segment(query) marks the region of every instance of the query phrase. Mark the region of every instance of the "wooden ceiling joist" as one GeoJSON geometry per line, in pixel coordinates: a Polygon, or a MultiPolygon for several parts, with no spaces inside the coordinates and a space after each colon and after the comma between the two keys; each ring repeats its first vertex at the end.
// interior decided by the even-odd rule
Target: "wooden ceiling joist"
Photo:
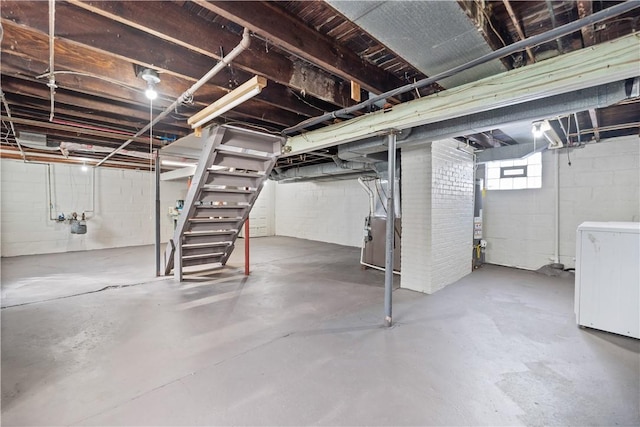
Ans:
{"type": "MultiPolygon", "coordinates": [[[[241,37],[216,24],[197,17],[175,3],[166,1],[146,2],[124,1],[84,1],[72,0],[71,3],[78,7],[154,36],[159,40],[164,40],[215,60],[219,60],[221,51],[228,52],[241,41],[241,37]],[[157,13],[146,13],[152,3],[157,13]],[[170,21],[164,18],[171,15],[170,21]]],[[[313,87],[295,84],[299,79],[300,70],[294,66],[290,60],[277,52],[265,48],[263,43],[257,44],[255,39],[247,51],[235,59],[232,66],[237,70],[243,71],[249,75],[255,74],[262,75],[272,81],[342,107],[352,104],[347,88],[336,84],[321,91],[315,91],[313,87]]]]}
{"type": "Polygon", "coordinates": [[[229,1],[216,1],[194,0],[198,5],[237,24],[247,28],[265,38],[275,45],[349,82],[354,80],[363,88],[375,93],[381,93],[401,86],[403,82],[379,68],[361,59],[353,52],[334,42],[329,38],[315,31],[281,9],[276,5],[266,2],[247,1],[243,2],[229,1]]]}
{"type": "MultiPolygon", "coordinates": [[[[116,22],[106,21],[99,16],[63,3],[57,7],[59,17],[56,22],[56,50],[61,49],[64,56],[70,50],[76,50],[83,54],[93,55],[94,60],[102,59],[101,63],[114,63],[120,69],[110,77],[133,87],[144,88],[144,82],[135,75],[133,64],[156,69],[161,71],[161,84],[156,88],[161,94],[176,99],[184,90],[209,71],[216,61],[211,58],[181,48],[175,45],[116,22]],[[144,46],[154,45],[154,49],[149,49],[144,46]]],[[[3,6],[3,16],[11,16],[10,24],[14,20],[35,30],[29,30],[29,36],[38,43],[37,47],[42,50],[48,41],[47,36],[48,22],[47,15],[32,9],[39,7],[36,2],[7,2],[3,6]]],[[[285,86],[279,85],[271,85],[270,90],[261,96],[256,98],[254,102],[264,102],[308,117],[317,114],[316,110],[292,96],[285,86]]],[[[228,72],[221,72],[196,94],[197,98],[205,97],[204,104],[221,97],[238,84],[240,84],[253,76],[247,72],[235,70],[232,77],[228,72]]],[[[14,46],[24,40],[26,28],[15,34],[14,46]]],[[[141,90],[134,99],[146,102],[141,90]]]]}

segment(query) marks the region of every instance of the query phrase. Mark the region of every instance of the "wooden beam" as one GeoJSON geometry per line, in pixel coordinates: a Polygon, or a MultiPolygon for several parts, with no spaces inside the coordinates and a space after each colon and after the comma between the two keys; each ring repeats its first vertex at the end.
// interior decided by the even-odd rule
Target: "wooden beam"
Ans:
{"type": "MultiPolygon", "coordinates": [[[[121,140],[125,141],[131,138],[134,135],[125,135],[118,133],[100,131],[73,126],[57,124],[46,121],[43,122],[34,120],[15,117],[10,117],[1,114],[0,119],[12,122],[15,124],[22,124],[37,128],[57,130],[84,135],[88,135],[117,140],[121,140]]],[[[148,144],[149,139],[144,137],[133,138],[133,141],[148,144]]]]}
{"type": "MultiPolygon", "coordinates": [[[[111,87],[120,85],[131,88],[144,87],[144,82],[134,74],[132,64],[135,60],[93,49],[62,39],[56,39],[56,66],[61,69],[74,71],[90,75],[101,76],[114,83],[94,82],[97,86],[102,85],[101,93],[109,93],[111,87]]],[[[2,42],[3,51],[9,51],[13,55],[29,60],[36,60],[48,57],[48,36],[44,33],[23,27],[10,20],[2,18],[5,33],[2,42]]],[[[253,99],[236,110],[246,116],[274,123],[281,126],[289,126],[302,120],[307,116],[280,109],[280,102],[284,103],[291,102],[291,94],[287,92],[286,97],[276,102],[266,102],[258,98],[253,99]]],[[[161,95],[173,99],[177,98],[191,85],[194,78],[183,78],[170,74],[161,74],[162,82],[156,88],[161,95]]],[[[210,84],[205,84],[196,95],[196,105],[205,106],[228,93],[228,91],[210,84]]],[[[139,103],[149,103],[140,92],[135,100],[139,103]]]]}
{"type": "MultiPolygon", "coordinates": [[[[148,123],[149,111],[135,109],[125,103],[108,102],[94,96],[86,98],[59,88],[56,93],[56,102],[68,106],[77,106],[91,113],[95,120],[105,119],[105,113],[117,118],[118,116],[126,120],[134,116],[148,123]]],[[[286,127],[299,122],[300,117],[296,115],[268,105],[261,105],[258,110],[251,100],[223,115],[231,120],[255,122],[261,125],[271,125],[276,124],[282,127],[286,127]]],[[[3,88],[6,96],[11,100],[13,94],[30,96],[47,102],[49,98],[49,90],[44,83],[32,83],[13,78],[3,78],[3,88]]],[[[179,134],[187,133],[190,129],[187,129],[179,134]]],[[[190,108],[190,114],[197,110],[190,108]]],[[[158,129],[162,128],[163,123],[160,123],[158,129]]],[[[169,119],[168,123],[172,123],[174,119],[169,119]]],[[[185,126],[187,118],[184,122],[185,126]]]]}
{"type": "MultiPolygon", "coordinates": [[[[162,39],[80,8],[61,2],[56,8],[56,43],[62,42],[98,51],[141,66],[160,70],[162,82],[157,88],[158,92],[163,92],[167,76],[172,76],[187,82],[194,82],[211,69],[218,60],[194,51],[188,50],[162,39]]],[[[46,9],[42,9],[37,2],[5,1],[2,8],[3,16],[44,34],[48,31],[48,20],[46,9]]],[[[269,104],[310,117],[318,112],[291,96],[286,87],[281,85],[273,85],[272,89],[258,98],[269,104]]],[[[251,78],[253,74],[234,68],[233,75],[225,70],[212,78],[208,85],[217,87],[217,97],[221,97],[233,87],[234,82],[241,83],[251,78]]],[[[121,71],[135,77],[133,66],[121,71]]],[[[143,82],[136,78],[139,87],[143,87],[143,82]]],[[[147,8],[147,1],[140,6],[147,8]]],[[[152,15],[147,10],[144,15],[152,15]]],[[[186,31],[193,31],[190,27],[186,31]]]]}
{"type": "MultiPolygon", "coordinates": [[[[58,104],[55,109],[56,117],[61,121],[78,123],[80,125],[84,125],[124,131],[134,133],[147,124],[143,122],[135,122],[109,118],[106,121],[102,116],[99,121],[93,116],[63,104],[58,104]]],[[[49,109],[50,105],[48,100],[37,99],[29,97],[12,95],[7,101],[10,107],[12,114],[18,117],[27,117],[36,120],[47,121],[49,118],[49,109]]],[[[174,136],[178,137],[186,135],[186,129],[171,127],[160,124],[154,127],[154,134],[158,136],[174,136]]]]}
{"type": "MultiPolygon", "coordinates": [[[[75,94],[62,88],[58,88],[55,96],[57,102],[71,106],[75,106],[83,109],[98,120],[106,114],[113,117],[124,116],[128,118],[136,118],[147,122],[149,118],[149,110],[139,109],[134,105],[102,99],[96,96],[86,97],[75,94]]],[[[44,83],[37,83],[15,78],[4,77],[2,82],[3,90],[8,96],[14,93],[18,95],[24,95],[47,100],[49,99],[49,89],[44,83]]]]}
{"type": "MultiPolygon", "coordinates": [[[[110,100],[148,106],[148,102],[143,95],[144,87],[134,88],[112,83],[108,83],[100,78],[71,71],[67,74],[56,74],[56,83],[59,87],[72,90],[80,93],[91,94],[101,93],[101,98],[110,100]]],[[[35,84],[47,84],[47,77],[39,79],[34,77],[44,74],[49,69],[45,57],[40,60],[20,55],[14,55],[11,50],[3,50],[2,55],[2,74],[6,76],[14,76],[21,79],[27,79],[35,84]]],[[[157,108],[170,104],[164,99],[159,97],[153,105],[157,108]]]]}
{"type": "Polygon", "coordinates": [[[244,99],[250,96],[255,96],[256,91],[261,91],[267,84],[267,80],[261,76],[254,76],[254,77],[224,96],[200,111],[188,118],[187,123],[193,128],[198,128],[202,126],[203,122],[212,120],[215,112],[217,116],[222,114],[218,112],[225,106],[230,106],[235,103],[237,104],[242,103],[244,99]]]}
{"type": "Polygon", "coordinates": [[[309,27],[274,4],[268,2],[246,1],[241,2],[233,1],[216,1],[194,0],[198,5],[233,22],[245,27],[267,39],[275,45],[349,82],[354,81],[371,92],[380,93],[396,88],[404,84],[399,79],[362,59],[356,54],[309,27]]]}
{"type": "MultiPolygon", "coordinates": [[[[51,152],[45,153],[29,149],[25,149],[25,153],[27,160],[34,160],[42,162],[76,164],[80,165],[88,163],[87,161],[75,156],[68,158],[64,157],[61,153],[57,155],[51,152]]],[[[110,159],[101,166],[106,167],[111,167],[121,169],[135,169],[148,168],[149,164],[142,159],[122,161],[114,160],[110,159]]],[[[0,152],[0,158],[9,159],[22,160],[22,156],[18,149],[3,146],[0,152]]],[[[89,162],[90,165],[98,161],[98,159],[94,159],[89,162]]],[[[90,156],[84,155],[80,157],[88,157],[90,156]]]]}
{"type": "MultiPolygon", "coordinates": [[[[128,1],[86,1],[70,0],[73,5],[147,33],[159,38],[216,60],[220,60],[220,51],[228,52],[241,41],[241,37],[224,28],[215,22],[210,22],[192,13],[174,2],[162,1],[148,1],[144,2],[128,1]],[[172,19],[165,19],[168,15],[172,19]]],[[[342,107],[352,105],[346,88],[335,83],[318,90],[313,86],[299,83],[302,70],[297,69],[289,59],[274,50],[268,50],[263,42],[254,39],[249,49],[233,61],[233,68],[252,74],[260,74],[277,83],[305,93],[310,96],[318,98],[342,107]]]]}
{"type": "MultiPolygon", "coordinates": [[[[56,67],[60,70],[67,70],[100,77],[114,85],[119,85],[131,88],[144,88],[144,82],[134,74],[133,65],[130,61],[67,41],[58,39],[55,44],[55,53],[56,67]]],[[[41,32],[27,28],[3,18],[1,22],[4,28],[4,34],[2,42],[3,57],[5,52],[9,52],[13,55],[22,57],[27,60],[42,61],[44,65],[49,51],[48,35],[41,32]]],[[[177,97],[193,83],[170,75],[163,75],[161,84],[156,88],[161,96],[167,96],[173,99],[177,97]]],[[[209,86],[204,86],[201,91],[209,93],[222,94],[227,92],[213,89],[209,86]]],[[[147,102],[141,92],[139,98],[140,102],[147,102]]]]}
{"type": "Polygon", "coordinates": [[[286,155],[293,155],[337,145],[387,132],[391,129],[400,130],[523,103],[626,79],[637,76],[637,53],[640,42],[640,34],[635,33],[610,42],[596,45],[590,48],[572,52],[550,59],[473,82],[426,97],[401,104],[389,109],[372,113],[338,124],[312,131],[291,138],[287,141],[292,150],[286,155]],[[579,70],[574,64],[580,64],[579,70]]]}
{"type": "MultiPolygon", "coordinates": [[[[504,5],[520,39],[522,40],[526,39],[526,37],[518,19],[515,14],[509,0],[503,0],[504,5]]],[[[527,55],[532,63],[536,63],[535,57],[532,52],[531,48],[527,47],[526,50],[527,55]]]]}

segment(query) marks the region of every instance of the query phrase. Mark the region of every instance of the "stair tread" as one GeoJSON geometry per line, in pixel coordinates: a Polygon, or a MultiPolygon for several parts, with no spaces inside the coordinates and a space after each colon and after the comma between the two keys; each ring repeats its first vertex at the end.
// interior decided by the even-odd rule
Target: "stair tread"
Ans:
{"type": "Polygon", "coordinates": [[[195,248],[213,247],[220,246],[228,246],[232,243],[229,241],[223,241],[221,242],[217,242],[195,243],[184,243],[182,244],[182,248],[190,249],[195,248]]]}
{"type": "Polygon", "coordinates": [[[229,193],[250,194],[254,193],[257,190],[249,190],[237,188],[214,188],[206,186],[204,186],[200,189],[203,191],[210,192],[229,193]]]}
{"type": "Polygon", "coordinates": [[[250,207],[249,203],[244,205],[196,205],[195,207],[198,209],[241,209],[250,207]]]}
{"type": "Polygon", "coordinates": [[[266,175],[255,172],[241,172],[235,171],[219,170],[215,170],[209,169],[209,174],[218,175],[222,175],[239,177],[254,178],[261,178],[265,176],[266,175]]]}
{"type": "Polygon", "coordinates": [[[195,223],[206,223],[225,222],[238,221],[242,219],[241,217],[224,217],[222,218],[189,218],[189,221],[195,223]]]}
{"type": "Polygon", "coordinates": [[[214,151],[201,155],[201,161],[206,158],[210,165],[199,178],[196,190],[185,202],[185,214],[179,218],[179,228],[174,233],[174,238],[179,231],[178,238],[183,251],[181,255],[182,267],[193,267],[197,265],[224,265],[231,254],[242,223],[247,217],[254,204],[255,199],[279,155],[277,140],[281,139],[261,136],[256,142],[244,136],[238,139],[226,138],[223,143],[211,148],[218,151],[217,157],[214,151]],[[264,139],[268,144],[258,144],[264,139]]]}
{"type": "Polygon", "coordinates": [[[223,252],[215,252],[205,254],[187,255],[183,255],[182,258],[183,260],[198,259],[208,258],[221,257],[225,255],[225,253],[223,252]]]}
{"type": "Polygon", "coordinates": [[[268,160],[277,156],[272,153],[255,150],[247,149],[226,145],[220,145],[217,149],[221,152],[227,154],[235,155],[240,157],[256,159],[264,160],[268,160]]]}
{"type": "Polygon", "coordinates": [[[195,231],[186,231],[182,234],[189,237],[205,236],[214,235],[237,234],[236,230],[231,229],[229,230],[217,230],[195,231]]]}

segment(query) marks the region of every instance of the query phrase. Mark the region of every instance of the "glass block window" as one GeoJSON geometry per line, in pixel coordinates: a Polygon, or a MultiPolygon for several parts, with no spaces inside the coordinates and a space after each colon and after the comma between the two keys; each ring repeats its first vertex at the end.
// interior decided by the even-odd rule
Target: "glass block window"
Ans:
{"type": "Polygon", "coordinates": [[[541,153],[537,152],[523,159],[516,159],[488,162],[486,165],[487,177],[486,175],[487,190],[503,190],[526,189],[532,189],[541,188],[542,184],[542,164],[541,153]]]}

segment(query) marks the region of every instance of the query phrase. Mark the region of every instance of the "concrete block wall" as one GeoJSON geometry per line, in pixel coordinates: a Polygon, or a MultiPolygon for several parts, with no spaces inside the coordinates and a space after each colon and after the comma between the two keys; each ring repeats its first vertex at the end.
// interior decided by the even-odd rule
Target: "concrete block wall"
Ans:
{"type": "Polygon", "coordinates": [[[263,188],[250,213],[250,230],[251,236],[260,237],[271,236],[275,235],[275,191],[276,183],[267,179],[264,184],[263,188]]]}
{"type": "Polygon", "coordinates": [[[542,155],[543,175],[542,189],[487,191],[484,200],[484,234],[487,241],[486,261],[490,263],[527,269],[536,269],[553,261],[555,240],[554,223],[555,219],[555,169],[554,156],[559,154],[560,222],[559,260],[567,267],[574,267],[576,228],[584,221],[640,221],[640,145],[637,135],[608,140],[570,151],[571,167],[568,163],[566,150],[546,151],[542,155]]]}
{"type": "MultiPolygon", "coordinates": [[[[250,237],[266,237],[275,235],[275,188],[277,184],[273,181],[267,180],[257,199],[254,204],[249,216],[250,232],[250,237]]],[[[244,225],[240,232],[239,237],[244,238],[244,225]]]]}
{"type": "Polygon", "coordinates": [[[431,292],[434,292],[458,280],[471,272],[471,259],[473,240],[474,167],[471,155],[457,149],[459,142],[451,140],[437,141],[432,144],[432,226],[434,230],[432,234],[432,258],[433,262],[431,292]]]}
{"type": "Polygon", "coordinates": [[[275,231],[277,235],[294,237],[350,246],[361,247],[363,236],[364,219],[368,214],[369,205],[368,196],[359,184],[356,179],[346,179],[322,182],[316,181],[293,183],[275,183],[275,201],[277,208],[275,214],[275,231]]]}
{"type": "MultiPolygon", "coordinates": [[[[0,164],[2,181],[1,188],[1,256],[9,256],[74,251],[149,244],[155,242],[154,227],[155,192],[154,175],[146,171],[141,171],[98,168],[95,172],[95,212],[88,212],[87,234],[81,235],[71,234],[69,223],[50,220],[47,165],[2,159],[0,164]]],[[[67,216],[74,212],[92,211],[92,169],[84,173],[78,165],[51,164],[51,199],[53,203],[53,218],[62,212],[67,216]]],[[[173,224],[168,214],[168,208],[175,205],[175,199],[185,199],[186,185],[180,182],[161,182],[161,239],[166,242],[172,234],[173,224]]]]}
{"type": "Polygon", "coordinates": [[[402,249],[402,272],[401,287],[428,293],[433,293],[470,273],[473,225],[473,161],[472,156],[457,149],[458,143],[453,140],[434,141],[429,146],[421,148],[408,148],[402,150],[402,223],[403,230],[402,249]]]}
{"type": "Polygon", "coordinates": [[[432,175],[431,154],[431,145],[426,147],[414,148],[405,148],[401,149],[402,163],[401,169],[402,217],[402,237],[401,252],[402,266],[401,287],[422,292],[429,292],[431,285],[431,272],[433,264],[431,247],[432,235],[431,219],[432,199],[432,190],[431,179],[432,175]]]}

